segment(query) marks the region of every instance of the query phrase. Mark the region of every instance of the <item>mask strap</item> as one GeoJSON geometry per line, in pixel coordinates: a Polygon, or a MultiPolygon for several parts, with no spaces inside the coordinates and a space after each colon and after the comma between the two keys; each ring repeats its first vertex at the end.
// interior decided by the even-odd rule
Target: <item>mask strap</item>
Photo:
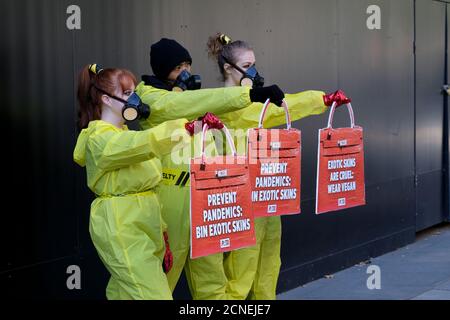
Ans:
{"type": "Polygon", "coordinates": [[[244,75],[244,76],[248,74],[242,69],[233,63],[231,62],[222,55],[221,55],[225,62],[231,65],[232,66],[244,75]]]}
{"type": "Polygon", "coordinates": [[[125,104],[128,102],[125,100],[110,94],[104,90],[100,88],[95,85],[93,85],[93,87],[102,93],[112,98],[125,104]]]}

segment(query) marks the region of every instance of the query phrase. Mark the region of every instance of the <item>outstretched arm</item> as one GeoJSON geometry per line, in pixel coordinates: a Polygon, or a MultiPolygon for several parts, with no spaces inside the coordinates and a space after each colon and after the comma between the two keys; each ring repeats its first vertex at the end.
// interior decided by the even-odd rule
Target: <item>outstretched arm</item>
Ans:
{"type": "MultiPolygon", "coordinates": [[[[285,99],[288,105],[290,115],[292,122],[311,115],[315,115],[320,114],[326,111],[328,107],[324,103],[323,97],[325,93],[321,91],[316,91],[311,90],[292,94],[286,94],[285,99]]],[[[259,103],[252,103],[249,107],[236,111],[222,114],[218,114],[218,116],[228,128],[239,129],[246,129],[258,127],[259,119],[263,104],[259,103]]],[[[286,122],[285,113],[284,109],[271,104],[267,110],[263,124],[265,128],[268,128],[285,124],[286,122]]]]}
{"type": "Polygon", "coordinates": [[[151,109],[151,114],[149,118],[140,122],[141,126],[145,129],[150,128],[166,121],[181,118],[186,118],[190,120],[196,119],[207,112],[211,112],[217,114],[226,113],[247,107],[251,104],[248,87],[235,87],[227,88],[205,89],[191,91],[177,92],[173,92],[144,85],[144,83],[140,83],[136,89],[137,94],[139,95],[143,102],[149,105],[151,109]]]}

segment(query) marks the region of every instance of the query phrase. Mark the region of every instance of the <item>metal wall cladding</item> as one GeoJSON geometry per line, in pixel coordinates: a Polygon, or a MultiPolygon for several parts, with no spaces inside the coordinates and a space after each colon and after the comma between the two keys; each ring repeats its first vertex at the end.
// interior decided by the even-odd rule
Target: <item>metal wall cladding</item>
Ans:
{"type": "MultiPolygon", "coordinates": [[[[87,187],[84,169],[73,163],[72,154],[77,136],[75,122],[77,113],[76,88],[78,73],[84,65],[95,62],[105,66],[127,67],[138,76],[150,73],[149,46],[163,37],[176,39],[189,50],[193,59],[193,71],[201,75],[204,87],[222,86],[217,63],[207,57],[206,44],[208,37],[218,32],[226,33],[233,39],[247,40],[254,47],[258,69],[268,84],[276,83],[289,93],[312,89],[329,92],[340,88],[352,97],[356,121],[364,130],[367,205],[319,216],[314,215],[318,129],[326,126],[327,114],[305,118],[293,124],[302,131],[303,142],[302,165],[302,214],[283,218],[282,267],[279,282],[280,292],[362,260],[389,251],[414,240],[415,224],[414,151],[414,0],[327,0],[241,1],[171,0],[167,1],[63,0],[31,1],[2,1],[4,39],[1,44],[4,105],[1,109],[7,120],[8,171],[13,173],[7,184],[6,198],[13,209],[6,214],[7,233],[2,233],[6,247],[6,260],[0,264],[1,281],[6,283],[11,296],[24,296],[20,289],[25,283],[36,290],[28,290],[28,295],[65,298],[103,298],[108,275],[97,256],[88,233],[89,210],[93,196],[87,187]],[[69,291],[65,286],[66,269],[69,264],[81,264],[83,273],[83,291],[69,291]],[[67,30],[67,7],[73,3],[81,8],[81,30],[67,30]],[[372,4],[381,8],[381,30],[368,30],[366,23],[370,15],[366,10],[372,4]]],[[[427,114],[434,127],[423,125],[430,135],[422,137],[436,155],[443,139],[432,140],[438,133],[441,114],[436,110],[427,114]]],[[[433,1],[421,0],[418,5],[428,10],[417,10],[418,20],[431,19],[434,25],[440,23],[442,15],[433,1]]],[[[440,62],[432,60],[433,69],[420,68],[426,75],[423,85],[425,99],[438,72],[440,62]]],[[[420,45],[426,50],[430,47],[441,50],[437,38],[424,36],[420,45]]],[[[343,108],[336,113],[335,126],[346,126],[350,122],[343,108]]],[[[424,170],[440,170],[435,158],[424,161],[424,170]]],[[[184,281],[175,292],[175,297],[190,297],[184,281]]]]}
{"type": "MultiPolygon", "coordinates": [[[[414,8],[412,1],[337,1],[329,31],[334,37],[333,45],[324,46],[331,51],[326,59],[334,61],[335,70],[315,67],[324,76],[327,71],[333,75],[334,85],[344,90],[351,96],[357,124],[364,128],[366,185],[367,206],[316,216],[309,214],[314,204],[307,194],[315,189],[306,187],[315,184],[315,171],[309,171],[316,166],[317,127],[326,127],[325,116],[319,117],[318,123],[305,119],[299,122],[304,137],[303,154],[303,199],[302,208],[305,214],[298,217],[288,217],[284,219],[282,255],[284,277],[280,277],[280,289],[287,288],[296,280],[303,282],[319,276],[326,270],[332,272],[337,266],[344,267],[359,259],[376,255],[383,246],[381,242],[396,235],[405,240],[413,238],[414,218],[414,189],[413,185],[414,165],[414,58],[413,51],[414,29],[414,8]],[[369,30],[366,26],[367,15],[366,10],[370,4],[377,4],[382,11],[381,30],[369,30]]],[[[349,126],[349,120],[346,108],[338,109],[335,119],[335,126],[349,126]]],[[[326,38],[321,34],[317,34],[318,39],[326,38]]],[[[309,34],[314,40],[316,35],[309,34]]]]}
{"type": "Polygon", "coordinates": [[[445,78],[445,15],[446,5],[441,2],[431,2],[422,0],[416,2],[416,70],[417,74],[416,81],[416,161],[417,187],[416,191],[417,213],[416,227],[419,231],[442,221],[444,213],[442,197],[444,192],[443,177],[444,109],[443,96],[441,91],[445,78]]]}

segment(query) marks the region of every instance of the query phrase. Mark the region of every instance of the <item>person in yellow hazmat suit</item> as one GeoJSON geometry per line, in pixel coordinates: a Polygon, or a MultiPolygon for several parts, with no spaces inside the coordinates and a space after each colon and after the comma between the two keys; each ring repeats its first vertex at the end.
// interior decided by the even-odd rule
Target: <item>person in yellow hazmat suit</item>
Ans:
{"type": "Polygon", "coordinates": [[[182,148],[190,139],[184,127],[187,119],[180,119],[166,122],[151,129],[140,131],[128,131],[125,121],[148,117],[151,111],[148,105],[144,104],[134,92],[137,79],[128,70],[111,68],[103,69],[95,64],[84,67],[80,74],[78,85],[79,115],[78,124],[80,131],[74,151],[73,156],[75,162],[86,169],[88,188],[97,195],[91,206],[89,231],[95,247],[102,261],[111,275],[106,291],[107,299],[173,299],[163,268],[170,269],[171,255],[167,243],[166,226],[161,216],[161,206],[155,188],[161,180],[161,165],[160,158],[178,148],[182,148]]]}
{"type": "MultiPolygon", "coordinates": [[[[250,106],[254,101],[262,102],[269,97],[274,101],[279,101],[284,97],[284,93],[276,86],[265,87],[254,89],[245,87],[206,89],[198,90],[201,85],[201,77],[190,74],[192,61],[188,51],[175,40],[163,38],[151,46],[150,57],[150,62],[154,75],[150,76],[146,75],[142,76],[142,81],[137,87],[136,91],[143,101],[152,106],[152,116],[147,119],[142,119],[140,123],[142,128],[150,128],[164,121],[178,117],[184,117],[193,121],[207,112],[229,112],[250,106]]],[[[195,135],[189,151],[181,154],[175,152],[162,158],[163,181],[157,188],[162,205],[162,216],[168,227],[169,241],[171,250],[173,254],[173,267],[167,274],[170,290],[174,290],[184,267],[190,248],[190,222],[189,218],[190,206],[189,160],[191,156],[198,156],[200,135],[195,135]]],[[[193,299],[225,299],[226,280],[221,260],[219,269],[208,270],[208,282],[200,288],[192,286],[197,281],[191,279],[190,274],[186,274],[193,299]]],[[[213,147],[208,155],[215,155],[213,147]]],[[[215,256],[209,256],[215,261],[215,256]]],[[[221,259],[223,255],[216,255],[221,259]]],[[[208,135],[209,142],[212,136],[208,135]]]]}
{"type": "MultiPolygon", "coordinates": [[[[233,251],[225,254],[224,263],[225,272],[228,280],[226,292],[227,297],[231,299],[250,299],[267,300],[276,298],[276,289],[281,263],[280,255],[281,241],[281,220],[279,216],[263,217],[255,219],[257,245],[233,251]]],[[[242,86],[249,86],[256,88],[264,85],[264,78],[256,71],[254,51],[246,41],[232,41],[228,36],[219,33],[210,37],[207,44],[209,56],[217,61],[224,83],[225,87],[242,86]]],[[[331,104],[324,92],[310,90],[293,94],[286,94],[285,99],[288,105],[290,116],[292,121],[298,120],[307,116],[324,113],[331,104]]],[[[222,114],[218,113],[219,118],[230,129],[246,129],[258,127],[262,103],[255,103],[248,107],[237,111],[222,114]]],[[[268,128],[286,123],[284,108],[269,107],[265,116],[264,127],[268,128]]],[[[208,281],[207,276],[202,277],[202,272],[194,272],[200,286],[208,281]]],[[[191,270],[202,269],[198,265],[201,261],[189,260],[188,265],[191,270]]],[[[236,145],[246,145],[240,141],[236,145]]]]}

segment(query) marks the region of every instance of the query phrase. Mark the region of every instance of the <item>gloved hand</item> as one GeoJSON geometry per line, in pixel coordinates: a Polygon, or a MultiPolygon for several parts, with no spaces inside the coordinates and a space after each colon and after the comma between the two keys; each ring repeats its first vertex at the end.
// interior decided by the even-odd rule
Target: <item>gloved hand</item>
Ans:
{"type": "Polygon", "coordinates": [[[199,118],[198,120],[201,120],[203,125],[206,123],[210,129],[216,129],[221,130],[224,126],[220,119],[215,115],[213,113],[207,112],[204,116],[199,118]]]}
{"type": "Polygon", "coordinates": [[[195,132],[195,125],[196,121],[202,121],[202,128],[205,123],[206,123],[210,129],[216,129],[221,130],[224,126],[220,119],[215,115],[212,113],[208,112],[203,116],[198,118],[198,120],[194,120],[186,123],[185,126],[186,130],[190,133],[191,137],[195,132]]]}
{"type": "Polygon", "coordinates": [[[284,98],[284,92],[276,85],[266,87],[254,88],[250,90],[250,100],[253,102],[259,102],[264,103],[269,97],[271,101],[272,102],[278,106],[281,106],[282,102],[284,98]]]}
{"type": "Polygon", "coordinates": [[[333,93],[327,94],[323,96],[324,104],[328,106],[332,106],[333,102],[336,102],[336,107],[351,102],[351,99],[347,97],[343,91],[342,90],[338,90],[333,93]]]}
{"type": "Polygon", "coordinates": [[[191,121],[186,123],[185,125],[185,129],[188,131],[191,136],[193,136],[195,132],[195,122],[198,120],[193,120],[191,121]]]}
{"type": "Polygon", "coordinates": [[[173,263],[173,256],[171,251],[170,248],[168,240],[168,235],[166,231],[163,232],[165,244],[165,253],[163,263],[163,269],[165,273],[167,273],[171,270],[173,263]]]}

